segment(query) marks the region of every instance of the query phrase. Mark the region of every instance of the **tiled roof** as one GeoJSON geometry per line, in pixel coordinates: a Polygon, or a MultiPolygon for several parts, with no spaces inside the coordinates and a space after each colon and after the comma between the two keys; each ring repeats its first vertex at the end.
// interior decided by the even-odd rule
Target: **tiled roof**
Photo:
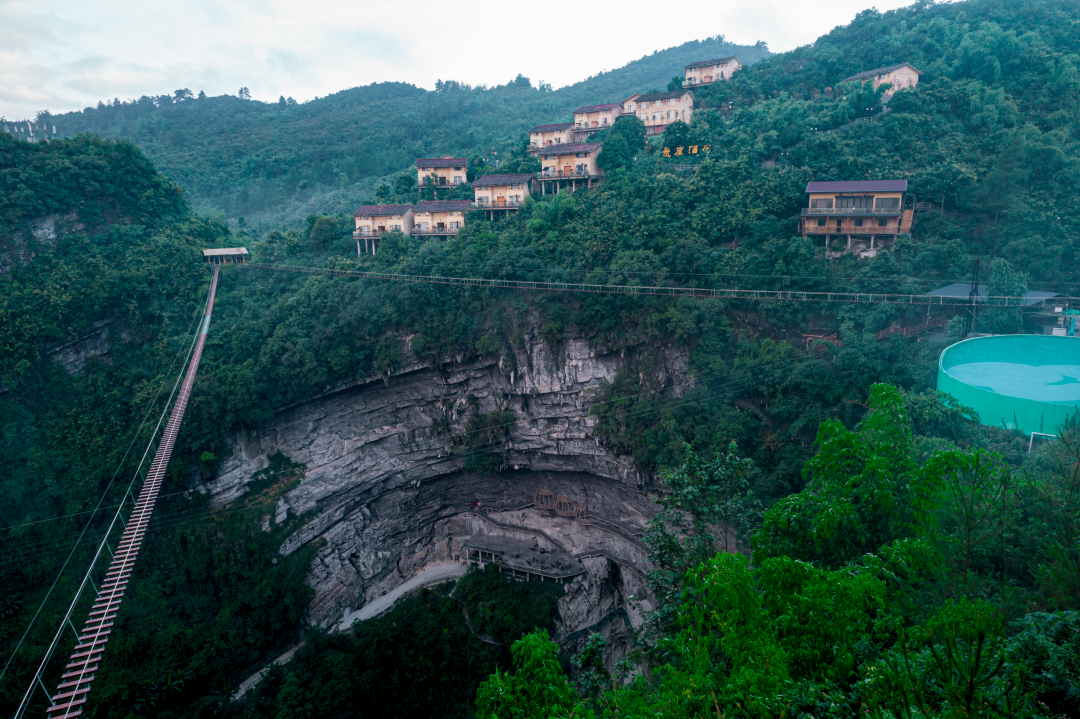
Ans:
{"type": "Polygon", "coordinates": [[[895,70],[905,67],[910,67],[918,74],[923,74],[907,62],[896,65],[874,69],[862,72],[847,78],[843,82],[858,80],[865,80],[870,79],[878,75],[886,74],[895,70]]]}
{"type": "Polygon", "coordinates": [[[715,59],[696,62],[685,66],[685,69],[691,69],[715,66],[724,64],[725,63],[737,59],[737,56],[730,56],[728,57],[715,59]]]}
{"type": "Polygon", "coordinates": [[[592,142],[590,143],[566,143],[558,145],[551,145],[540,148],[538,154],[543,156],[550,155],[573,155],[579,153],[589,153],[602,147],[602,142],[592,142]]]}
{"type": "Polygon", "coordinates": [[[804,192],[808,193],[829,192],[907,192],[907,180],[872,180],[870,181],[849,181],[809,182],[804,192]]]}
{"type": "Polygon", "coordinates": [[[542,125],[537,126],[530,130],[530,133],[535,133],[554,132],[570,128],[574,126],[574,122],[569,122],[567,123],[562,123],[542,125]]]}
{"type": "Polygon", "coordinates": [[[525,184],[532,180],[532,174],[498,174],[496,175],[486,175],[478,179],[472,183],[473,187],[503,186],[510,185],[525,184]]]}
{"type": "Polygon", "coordinates": [[[442,158],[417,158],[415,167],[422,168],[466,167],[468,163],[466,158],[458,158],[444,157],[442,158]]]}
{"type": "MultiPolygon", "coordinates": [[[[672,91],[632,96],[633,101],[638,102],[661,100],[680,98],[689,92],[689,90],[682,90],[672,91]]],[[[627,101],[631,101],[629,97],[627,101]]]]}
{"type": "Polygon", "coordinates": [[[600,112],[602,111],[609,110],[620,107],[621,103],[617,102],[615,103],[611,103],[580,107],[574,111],[575,114],[582,113],[600,112]]]}
{"type": "Polygon", "coordinates": [[[428,212],[465,211],[471,206],[471,201],[467,200],[445,200],[443,201],[420,201],[413,206],[414,213],[428,212]]]}
{"type": "Polygon", "coordinates": [[[354,214],[354,216],[378,216],[403,215],[413,207],[411,204],[384,204],[380,205],[362,205],[354,214]]]}
{"type": "MultiPolygon", "coordinates": [[[[971,287],[970,283],[954,283],[933,291],[927,292],[925,296],[945,297],[957,299],[970,297],[971,287]]],[[[1028,291],[1024,296],[1024,304],[1028,306],[1033,305],[1059,295],[1057,293],[1042,291],[1028,291]]],[[[988,292],[986,285],[976,285],[976,301],[985,303],[988,292]]]]}

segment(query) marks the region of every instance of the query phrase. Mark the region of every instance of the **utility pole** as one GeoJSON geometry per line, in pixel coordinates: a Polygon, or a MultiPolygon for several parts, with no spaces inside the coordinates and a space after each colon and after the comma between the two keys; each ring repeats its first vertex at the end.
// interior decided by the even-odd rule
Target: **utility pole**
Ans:
{"type": "Polygon", "coordinates": [[[977,257],[974,262],[973,275],[969,297],[970,307],[968,315],[965,318],[964,327],[964,331],[961,339],[965,339],[972,330],[974,320],[977,316],[977,304],[979,301],[979,293],[978,288],[980,265],[980,258],[977,257]]]}

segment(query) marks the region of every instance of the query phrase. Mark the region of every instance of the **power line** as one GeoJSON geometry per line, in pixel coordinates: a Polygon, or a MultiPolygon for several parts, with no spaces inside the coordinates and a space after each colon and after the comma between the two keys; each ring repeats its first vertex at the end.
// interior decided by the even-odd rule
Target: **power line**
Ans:
{"type": "MultiPolygon", "coordinates": [[[[872,304],[902,304],[916,306],[962,306],[972,304],[968,297],[949,297],[937,295],[858,292],[843,292],[725,288],[721,289],[668,286],[619,285],[478,278],[416,275],[367,271],[248,263],[239,267],[318,274],[397,282],[467,286],[497,289],[614,294],[628,296],[690,297],[696,299],[737,299],[767,301],[793,301],[872,304]]],[[[1027,306],[1029,299],[1021,296],[986,296],[978,298],[981,306],[1027,306]]],[[[1057,296],[1054,301],[1080,301],[1080,297],[1057,296]]]]}

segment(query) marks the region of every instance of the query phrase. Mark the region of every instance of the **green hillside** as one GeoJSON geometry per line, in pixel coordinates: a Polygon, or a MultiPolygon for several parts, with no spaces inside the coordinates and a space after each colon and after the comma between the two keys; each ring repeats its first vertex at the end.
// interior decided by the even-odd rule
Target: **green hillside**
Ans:
{"type": "MultiPolygon", "coordinates": [[[[352,712],[424,716],[1057,717],[1080,713],[1080,460],[1076,425],[1029,454],[1026,436],[977,423],[971,411],[932,391],[941,343],[876,333],[926,321],[925,306],[736,301],[539,292],[383,282],[236,268],[224,273],[211,333],[172,467],[161,527],[146,545],[154,560],[138,566],[113,655],[102,671],[95,716],[329,716],[352,712]],[[549,343],[578,335],[616,350],[653,343],[600,391],[594,410],[596,439],[666,482],[661,520],[649,527],[656,606],[629,659],[637,678],[624,686],[597,662],[598,641],[570,664],[573,683],[542,633],[529,634],[509,655],[466,642],[450,600],[430,593],[352,637],[319,637],[242,705],[226,699],[245,668],[298,636],[306,600],[303,554],[271,564],[289,524],[264,534],[258,520],[304,470],[278,455],[259,489],[228,512],[214,512],[183,491],[212,475],[226,448],[221,432],[265,422],[277,408],[310,398],[332,384],[384,372],[413,359],[500,354],[507,361],[533,322],[549,343]],[[677,389],[656,371],[671,345],[686,350],[694,385],[677,389]],[[442,697],[407,668],[453,664],[454,691],[442,697]],[[725,553],[709,529],[722,521],[738,528],[746,558],[725,553]],[[394,687],[380,700],[356,687],[394,687]],[[404,668],[387,679],[387,661],[404,668]]],[[[206,279],[195,250],[205,245],[245,244],[260,262],[418,274],[627,284],[919,293],[969,277],[978,259],[993,294],[1017,294],[1032,286],[1077,295],[1080,231],[1080,5],[1056,0],[970,0],[863,14],[808,47],[764,59],[729,82],[700,90],[692,124],[677,123],[646,147],[635,119],[620,120],[605,136],[605,181],[589,190],[538,198],[507,219],[488,222],[477,214],[448,242],[387,234],[376,257],[357,258],[345,211],[260,233],[193,216],[166,174],[188,189],[189,202],[219,202],[233,213],[293,200],[329,183],[390,201],[411,199],[412,187],[372,182],[408,166],[413,156],[455,151],[453,128],[498,147],[504,163],[528,164],[519,147],[521,128],[583,102],[518,84],[482,91],[449,85],[434,94],[392,83],[351,90],[307,105],[276,107],[222,97],[151,108],[125,125],[163,141],[156,171],[134,145],[88,138],[28,146],[0,135],[0,241],[6,257],[25,257],[0,275],[1,466],[3,647],[14,648],[81,525],[75,516],[95,502],[198,309],[206,279]],[[904,178],[921,209],[911,235],[873,257],[827,256],[822,244],[797,234],[806,181],[904,178]],[[47,354],[51,346],[108,319],[122,328],[108,355],[70,376],[47,354]],[[905,61],[925,72],[917,88],[897,93],[882,112],[881,91],[841,81],[855,71],[905,61]],[[83,227],[52,241],[32,241],[29,223],[48,215],[73,216],[83,227]],[[407,124],[373,119],[366,109],[414,102],[407,124]],[[339,152],[340,138],[359,136],[375,152],[339,152]],[[312,109],[337,102],[336,133],[312,109]],[[253,137],[279,154],[251,152],[253,137]],[[676,151],[709,146],[708,158],[676,151]]],[[[3,708],[15,703],[48,631],[39,627],[0,686],[3,708]]],[[[497,472],[503,446],[488,432],[454,445],[473,470],[497,472]]],[[[987,309],[975,324],[981,333],[1023,331],[1017,309],[987,309]]],[[[663,78],[686,58],[650,62],[630,66],[663,78]]],[[[123,105],[80,115],[103,118],[139,110],[123,105]]],[[[473,412],[470,427],[486,428],[499,419],[473,412]]],[[[959,339],[959,315],[950,321],[948,341],[959,339]]]]}
{"type": "Polygon", "coordinates": [[[136,143],[158,168],[185,189],[191,203],[224,209],[229,216],[283,212],[290,217],[302,217],[312,195],[317,195],[316,210],[343,211],[373,193],[375,180],[412,167],[416,157],[453,155],[489,155],[492,148],[503,154],[518,144],[532,125],[569,119],[573,109],[582,105],[621,100],[635,92],[663,87],[691,61],[736,54],[748,65],[770,55],[765,45],[737,46],[715,37],[653,53],[619,68],[555,91],[535,87],[524,77],[493,88],[474,88],[450,80],[437,91],[426,91],[407,84],[390,82],[349,89],[302,104],[264,103],[228,96],[182,99],[174,95],[147,97],[47,118],[66,137],[83,131],[136,143]]]}

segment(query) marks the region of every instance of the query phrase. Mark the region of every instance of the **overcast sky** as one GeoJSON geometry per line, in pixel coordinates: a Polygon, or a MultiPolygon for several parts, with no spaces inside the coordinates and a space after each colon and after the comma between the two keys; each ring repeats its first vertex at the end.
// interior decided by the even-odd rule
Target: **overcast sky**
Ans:
{"type": "MultiPolygon", "coordinates": [[[[11,120],[34,116],[41,108],[56,112],[79,109],[105,99],[164,94],[182,87],[216,96],[248,87],[254,99],[271,101],[283,95],[303,101],[374,81],[405,81],[430,89],[440,77],[475,84],[503,84],[519,73],[560,88],[603,70],[614,69],[655,50],[719,34],[736,43],[751,44],[763,39],[776,52],[808,43],[837,25],[846,24],[872,0],[734,0],[683,0],[677,4],[635,0],[558,3],[527,2],[481,3],[452,0],[175,0],[168,2],[149,0],[0,0],[0,115],[11,120]]],[[[880,11],[911,3],[889,0],[875,4],[880,11]]]]}

